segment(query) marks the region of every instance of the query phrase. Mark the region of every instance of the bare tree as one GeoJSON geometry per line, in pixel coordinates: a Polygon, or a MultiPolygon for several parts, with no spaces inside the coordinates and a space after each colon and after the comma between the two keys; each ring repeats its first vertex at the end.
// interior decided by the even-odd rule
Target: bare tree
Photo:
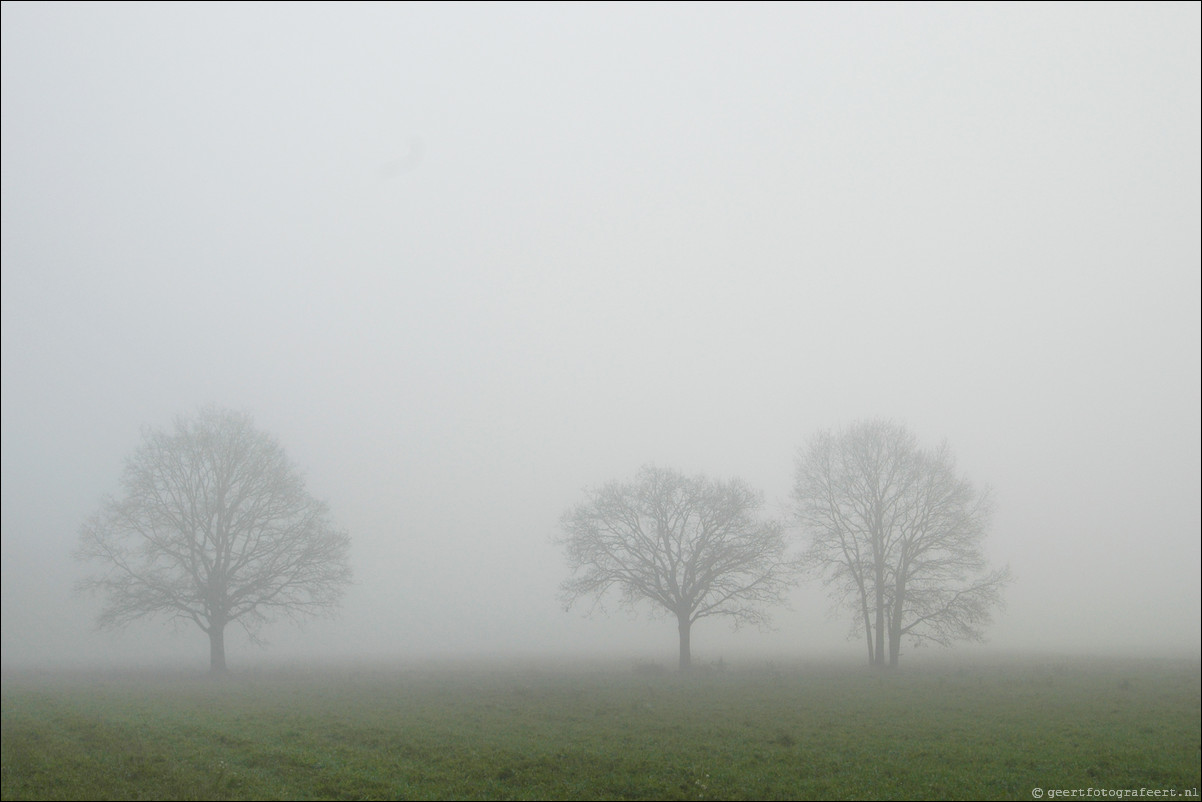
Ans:
{"type": "Polygon", "coordinates": [[[823,576],[840,603],[854,610],[855,629],[864,632],[870,664],[884,665],[887,639],[889,666],[897,666],[903,639],[947,645],[957,640],[980,640],[1010,576],[1008,569],[989,571],[981,548],[993,513],[988,489],[978,491],[970,481],[956,474],[954,458],[945,444],[932,451],[920,448],[914,435],[898,424],[877,420],[860,422],[840,433],[820,432],[798,453],[793,494],[797,516],[811,541],[805,559],[808,567],[823,576]]]}
{"type": "Polygon", "coordinates": [[[701,477],[687,477],[672,470],[644,467],[633,482],[614,482],[589,493],[589,499],[562,515],[563,543],[574,575],[562,585],[562,596],[568,608],[583,596],[600,598],[611,588],[618,589],[623,606],[632,607],[645,600],[676,617],[679,636],[679,667],[683,671],[691,666],[690,635],[692,625],[701,618],[721,615],[739,623],[765,624],[768,619],[763,606],[780,602],[795,578],[797,564],[786,556],[786,542],[780,524],[757,517],[763,503],[760,495],[739,480],[719,481],[701,477]]]}
{"type": "Polygon", "coordinates": [[[224,633],[227,625],[236,621],[257,641],[261,625],[278,614],[296,618],[328,612],[337,606],[350,579],[348,534],[330,527],[326,505],[307,494],[304,482],[276,440],[255,428],[249,415],[209,407],[192,419],[178,418],[173,432],[145,430],[143,444],[128,459],[123,476],[124,499],[109,499],[81,528],[77,557],[101,564],[100,572],[80,582],[81,588],[98,592],[105,601],[97,623],[103,628],[119,627],[139,618],[160,615],[194,622],[209,636],[211,669],[218,673],[226,668],[224,633]]]}

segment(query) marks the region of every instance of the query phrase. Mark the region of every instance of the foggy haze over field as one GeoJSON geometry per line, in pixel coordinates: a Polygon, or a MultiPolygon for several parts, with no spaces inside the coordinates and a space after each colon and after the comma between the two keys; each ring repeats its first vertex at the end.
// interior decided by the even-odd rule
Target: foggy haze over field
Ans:
{"type": "MultiPolygon", "coordinates": [[[[264,650],[229,628],[231,668],[272,660],[475,655],[630,655],[671,664],[677,647],[671,618],[561,608],[556,592],[569,571],[556,537],[561,515],[592,487],[632,477],[646,463],[745,481],[764,493],[769,513],[786,516],[796,451],[818,430],[877,417],[903,422],[929,447],[946,439],[964,474],[993,490],[996,508],[986,552],[1016,577],[988,633],[990,650],[1198,656],[1200,645],[1200,10],[1198,3],[1030,5],[576,5],[322,4],[72,5],[3,4],[2,640],[4,665],[174,661],[204,667],[208,646],[200,630],[148,620],[117,634],[93,631],[97,601],[71,590],[88,567],[72,560],[80,525],[118,485],[143,426],[161,428],[209,403],[248,412],[282,444],[350,540],[354,580],[337,619],[269,626],[264,650]]],[[[861,656],[862,644],[816,580],[798,587],[766,633],[706,619],[692,633],[698,662],[756,654],[861,656]]]]}

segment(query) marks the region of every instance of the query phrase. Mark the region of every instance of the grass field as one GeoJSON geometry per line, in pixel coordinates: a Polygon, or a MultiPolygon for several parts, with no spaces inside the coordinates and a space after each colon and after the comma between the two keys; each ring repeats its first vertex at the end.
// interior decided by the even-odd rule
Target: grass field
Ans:
{"type": "Polygon", "coordinates": [[[1195,661],[1099,661],[1045,659],[987,664],[949,663],[890,672],[818,663],[761,664],[726,670],[705,667],[686,676],[644,665],[607,668],[439,665],[416,668],[235,673],[223,679],[143,674],[60,677],[9,675],[3,681],[2,799],[1033,799],[1033,789],[1108,792],[1127,789],[1197,794],[1200,774],[1199,664],[1195,661]]]}

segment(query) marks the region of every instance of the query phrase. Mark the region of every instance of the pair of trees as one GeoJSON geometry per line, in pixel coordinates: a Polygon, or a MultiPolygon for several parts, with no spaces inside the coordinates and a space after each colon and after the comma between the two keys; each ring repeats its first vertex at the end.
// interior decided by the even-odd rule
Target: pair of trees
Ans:
{"type": "Polygon", "coordinates": [[[947,644],[960,639],[979,640],[1009,578],[1008,570],[988,572],[981,548],[992,514],[989,495],[958,474],[948,447],[925,451],[904,427],[884,421],[864,421],[838,434],[827,431],[816,435],[798,455],[793,493],[794,511],[810,541],[808,549],[800,559],[790,559],[780,523],[758,519],[762,499],[739,480],[722,482],[646,467],[633,482],[606,485],[562,517],[563,541],[574,575],[561,588],[569,607],[581,597],[597,597],[614,587],[627,607],[646,600],[678,620],[681,670],[690,667],[690,626],[702,617],[726,616],[736,623],[766,623],[765,605],[779,603],[803,570],[822,576],[840,604],[851,609],[855,626],[865,634],[870,664],[884,665],[887,641],[889,666],[897,666],[902,640],[947,644]]]}
{"type": "Polygon", "coordinates": [[[932,450],[920,448],[913,434],[900,425],[880,420],[860,423],[838,434],[828,431],[817,434],[798,456],[793,493],[796,515],[811,539],[805,558],[807,567],[822,576],[839,602],[852,611],[855,628],[865,636],[869,663],[882,665],[897,666],[903,639],[948,645],[957,640],[979,640],[1011,576],[1008,569],[989,571],[982,547],[992,513],[991,496],[957,473],[954,459],[946,444],[932,450]]]}

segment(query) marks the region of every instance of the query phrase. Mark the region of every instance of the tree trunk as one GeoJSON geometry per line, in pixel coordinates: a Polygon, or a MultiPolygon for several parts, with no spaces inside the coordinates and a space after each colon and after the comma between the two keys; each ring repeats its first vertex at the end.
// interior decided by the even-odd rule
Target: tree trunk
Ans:
{"type": "Polygon", "coordinates": [[[906,578],[911,571],[909,559],[904,555],[898,570],[894,590],[894,599],[889,622],[889,668],[896,668],[898,664],[903,633],[903,617],[906,599],[906,578]]]}
{"type": "Polygon", "coordinates": [[[885,604],[884,591],[885,575],[883,535],[879,533],[879,521],[877,527],[878,531],[873,536],[874,543],[873,548],[874,572],[873,595],[875,619],[875,646],[873,664],[877,666],[885,666],[885,604]]]}
{"type": "Polygon", "coordinates": [[[895,603],[889,623],[889,668],[896,668],[898,664],[902,634],[901,617],[903,612],[905,595],[904,586],[899,582],[895,592],[895,603]]]}
{"type": "Polygon", "coordinates": [[[875,627],[875,644],[874,665],[880,666],[884,666],[885,662],[885,601],[882,594],[879,590],[876,594],[875,627]]]}
{"type": "Polygon", "coordinates": [[[900,622],[900,611],[895,609],[889,623],[888,636],[889,634],[889,660],[888,664],[890,668],[896,668],[898,664],[902,637],[900,622]]]}
{"type": "Polygon", "coordinates": [[[690,634],[691,622],[687,616],[678,616],[679,650],[679,671],[688,671],[691,667],[690,634]]]}
{"type": "Polygon", "coordinates": [[[873,630],[871,624],[870,606],[867,591],[862,580],[857,577],[860,595],[862,616],[867,645],[869,665],[874,665],[873,630]]]}
{"type": "Polygon", "coordinates": [[[868,600],[864,599],[864,640],[868,640],[868,665],[873,665],[877,662],[873,658],[873,617],[869,616],[868,609],[868,600]]]}
{"type": "Polygon", "coordinates": [[[208,632],[210,640],[210,668],[212,674],[222,673],[227,670],[224,641],[224,624],[212,623],[209,628],[208,632]]]}

